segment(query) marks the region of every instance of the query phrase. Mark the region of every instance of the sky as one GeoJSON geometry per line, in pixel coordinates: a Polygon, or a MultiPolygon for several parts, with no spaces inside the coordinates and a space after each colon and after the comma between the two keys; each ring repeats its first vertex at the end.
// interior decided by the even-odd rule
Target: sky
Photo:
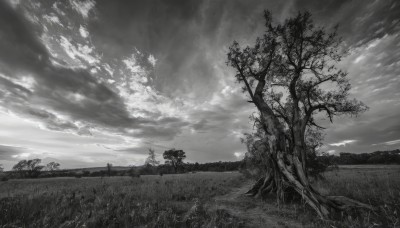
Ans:
{"type": "Polygon", "coordinates": [[[242,158],[246,150],[240,139],[244,133],[252,131],[252,123],[248,117],[257,111],[234,80],[234,70],[226,65],[228,47],[235,40],[244,45],[250,45],[264,32],[263,9],[271,10],[274,22],[279,23],[303,10],[311,11],[315,24],[329,29],[338,24],[344,47],[350,53],[337,65],[348,73],[352,85],[351,96],[364,102],[370,110],[355,118],[345,117],[335,118],[333,124],[322,118],[318,122],[326,128],[324,144],[319,150],[335,154],[342,152],[360,153],[400,148],[400,3],[395,0],[347,0],[280,1],[276,0],[148,0],[144,1],[128,0],[78,0],[38,1],[6,0],[0,2],[0,161],[7,170],[20,160],[38,158],[44,163],[55,161],[60,163],[62,168],[95,167],[109,163],[126,166],[143,164],[150,148],[154,148],[158,159],[162,160],[162,152],[173,147],[186,151],[188,162],[234,161],[242,158]]]}

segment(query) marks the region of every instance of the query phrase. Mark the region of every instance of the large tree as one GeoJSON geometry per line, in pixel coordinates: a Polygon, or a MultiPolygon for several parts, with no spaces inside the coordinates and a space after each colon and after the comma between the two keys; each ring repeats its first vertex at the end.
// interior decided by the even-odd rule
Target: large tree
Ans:
{"type": "Polygon", "coordinates": [[[328,196],[323,196],[312,187],[307,176],[307,153],[312,153],[312,147],[316,148],[316,143],[313,139],[313,134],[322,129],[315,121],[315,114],[325,114],[329,120],[333,121],[334,116],[343,115],[356,115],[368,109],[363,103],[349,97],[350,84],[346,72],[336,68],[335,64],[340,61],[344,53],[342,49],[341,40],[337,35],[335,26],[332,32],[327,32],[324,28],[315,26],[308,12],[302,13],[279,24],[274,24],[270,13],[265,10],[265,32],[261,37],[257,38],[254,46],[242,48],[236,41],[229,48],[227,64],[235,68],[237,81],[243,85],[243,91],[248,93],[250,102],[257,107],[259,114],[255,117],[257,132],[247,138],[249,147],[265,167],[264,175],[248,193],[255,196],[264,196],[275,192],[280,202],[289,194],[296,194],[300,196],[323,218],[330,217],[334,211],[346,209],[352,207],[369,207],[366,205],[344,197],[328,196]]]}

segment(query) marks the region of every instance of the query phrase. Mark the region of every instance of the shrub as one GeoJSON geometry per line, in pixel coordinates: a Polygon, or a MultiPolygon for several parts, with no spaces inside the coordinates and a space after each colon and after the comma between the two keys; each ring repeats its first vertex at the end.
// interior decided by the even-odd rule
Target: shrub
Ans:
{"type": "Polygon", "coordinates": [[[140,178],[140,170],[136,169],[138,168],[133,168],[133,166],[129,171],[129,176],[133,178],[140,178]]]}
{"type": "Polygon", "coordinates": [[[10,179],[6,176],[3,176],[3,178],[2,176],[0,180],[3,181],[8,181],[10,179]]]}

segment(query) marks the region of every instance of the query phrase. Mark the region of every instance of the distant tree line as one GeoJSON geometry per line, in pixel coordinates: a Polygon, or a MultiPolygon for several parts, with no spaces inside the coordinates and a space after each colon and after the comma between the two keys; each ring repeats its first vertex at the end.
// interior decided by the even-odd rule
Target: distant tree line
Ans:
{"type": "Polygon", "coordinates": [[[350,165],[373,164],[400,164],[400,149],[389,151],[377,151],[370,153],[364,153],[356,154],[352,153],[342,152],[337,156],[332,155],[328,155],[318,156],[318,160],[324,161],[328,161],[333,164],[342,165],[350,165]]]}
{"type": "MultiPolygon", "coordinates": [[[[317,156],[316,153],[311,153],[307,154],[307,162],[308,166],[306,172],[311,177],[318,178],[323,177],[319,174],[321,174],[330,168],[335,167],[338,165],[361,165],[376,164],[374,165],[383,164],[400,164],[400,149],[389,151],[378,151],[370,153],[362,153],[358,154],[342,152],[338,155],[330,155],[327,153],[322,153],[317,156]]],[[[256,179],[263,175],[260,166],[262,166],[262,163],[253,157],[246,155],[239,168],[240,171],[247,176],[252,177],[256,179]]]]}
{"type": "MultiPolygon", "coordinates": [[[[148,157],[145,161],[145,164],[141,166],[133,166],[129,168],[117,168],[108,162],[104,168],[96,171],[91,171],[83,169],[69,170],[60,170],[60,164],[55,162],[51,162],[45,165],[41,165],[41,159],[23,160],[14,165],[11,171],[4,172],[6,176],[5,180],[9,178],[37,178],[60,177],[94,177],[117,176],[125,176],[138,177],[141,175],[158,175],[204,171],[222,172],[229,171],[237,171],[241,168],[243,168],[243,161],[229,162],[221,162],[223,161],[207,163],[186,163],[183,161],[186,157],[184,150],[171,149],[164,152],[163,157],[165,160],[165,164],[160,164],[160,162],[156,160],[155,150],[150,148],[148,157]]],[[[4,170],[0,164],[0,171],[4,170]]]]}
{"type": "MultiPolygon", "coordinates": [[[[240,161],[225,161],[202,163],[185,163],[182,161],[186,158],[185,151],[172,149],[164,152],[163,156],[166,161],[164,165],[156,160],[155,150],[149,148],[149,156],[146,160],[144,165],[140,166],[133,166],[129,168],[117,170],[111,163],[107,163],[103,170],[91,171],[83,169],[73,170],[60,170],[60,163],[52,162],[42,166],[40,159],[24,160],[19,161],[16,165],[14,165],[11,171],[4,172],[0,163],[0,173],[3,173],[1,180],[7,180],[10,178],[36,178],[59,177],[93,177],[116,176],[127,176],[138,177],[141,175],[158,175],[195,172],[205,172],[210,171],[215,172],[240,171],[251,176],[258,176],[254,161],[247,159],[240,161]]],[[[338,155],[329,155],[325,153],[319,156],[314,155],[307,158],[309,163],[308,174],[313,175],[323,172],[330,166],[343,165],[381,164],[400,164],[400,149],[389,151],[378,151],[370,153],[364,153],[356,154],[343,152],[338,155]]]]}
{"type": "Polygon", "coordinates": [[[138,177],[141,175],[159,175],[180,173],[201,172],[205,172],[210,171],[214,172],[237,171],[242,167],[242,161],[229,162],[225,162],[219,161],[220,162],[202,163],[183,163],[175,172],[175,168],[169,164],[163,164],[156,166],[147,165],[139,166],[134,166],[121,170],[117,170],[109,163],[104,168],[104,170],[92,171],[87,170],[83,169],[73,170],[57,170],[50,172],[45,170],[41,170],[37,169],[33,171],[23,171],[15,170],[4,172],[10,178],[38,178],[61,177],[95,177],[118,176],[127,176],[138,177]]]}

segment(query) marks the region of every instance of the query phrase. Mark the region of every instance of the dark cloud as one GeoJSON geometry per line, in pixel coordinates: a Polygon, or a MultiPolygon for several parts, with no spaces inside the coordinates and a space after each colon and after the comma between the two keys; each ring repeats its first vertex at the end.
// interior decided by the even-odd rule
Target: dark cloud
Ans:
{"type": "Polygon", "coordinates": [[[4,145],[0,145],[0,160],[14,160],[12,156],[15,155],[17,155],[25,151],[25,149],[20,147],[8,146],[4,145]]]}
{"type": "Polygon", "coordinates": [[[139,134],[132,136],[153,137],[171,137],[180,132],[179,128],[186,124],[176,119],[161,118],[160,121],[131,117],[127,110],[124,102],[118,94],[92,76],[86,69],[73,69],[52,65],[49,54],[35,32],[31,31],[28,21],[4,2],[0,6],[0,64],[2,68],[2,73],[11,78],[1,78],[3,91],[0,91],[3,104],[18,114],[31,116],[44,122],[49,129],[56,130],[80,130],[72,121],[79,121],[86,125],[92,125],[109,129],[112,131],[124,133],[128,129],[141,129],[139,134]],[[28,77],[33,80],[31,90],[12,81],[24,79],[22,77],[28,77]],[[56,114],[43,109],[49,109],[68,117],[71,121],[62,121],[56,114]],[[164,127],[156,127],[161,123],[164,127]],[[35,107],[43,107],[42,110],[35,107]]]}
{"type": "Polygon", "coordinates": [[[24,17],[20,15],[3,0],[0,4],[0,44],[1,58],[0,65],[3,73],[15,73],[21,71],[25,71],[25,73],[42,68],[46,65],[46,61],[48,61],[48,54],[46,50],[40,42],[34,32],[29,29],[29,22],[24,17]]]}
{"type": "MultiPolygon", "coordinates": [[[[153,54],[158,60],[153,77],[156,89],[169,96],[184,96],[191,93],[196,94],[196,100],[202,101],[210,99],[212,93],[218,86],[214,77],[217,73],[213,65],[225,63],[225,53],[215,53],[223,47],[227,45],[235,39],[239,39],[252,34],[263,25],[262,18],[262,11],[264,3],[260,1],[249,1],[245,3],[240,1],[211,1],[181,0],[167,1],[153,0],[149,1],[98,1],[96,7],[99,16],[89,22],[89,30],[93,35],[93,40],[96,46],[109,58],[114,58],[121,55],[128,56],[135,47],[142,52],[153,54]]],[[[283,7],[282,3],[269,4],[271,8],[283,7]]]]}
{"type": "Polygon", "coordinates": [[[184,93],[197,89],[189,85],[194,85],[200,88],[212,84],[207,82],[214,73],[212,68],[205,59],[204,52],[201,51],[200,40],[201,31],[197,31],[200,11],[201,1],[173,1],[169,2],[157,1],[147,1],[143,2],[135,1],[119,1],[115,2],[103,1],[99,1],[96,7],[98,14],[98,19],[91,21],[88,28],[93,35],[93,41],[98,48],[110,58],[114,58],[117,56],[129,56],[135,48],[144,53],[152,53],[160,61],[155,70],[154,81],[157,90],[170,94],[176,95],[177,90],[181,90],[184,93]],[[180,86],[185,79],[187,87],[180,86]],[[195,73],[190,75],[190,68],[195,73]],[[187,74],[185,78],[182,78],[182,74],[187,74]],[[201,77],[196,73],[202,72],[201,77]],[[197,52],[197,56],[191,55],[197,52]]]}

